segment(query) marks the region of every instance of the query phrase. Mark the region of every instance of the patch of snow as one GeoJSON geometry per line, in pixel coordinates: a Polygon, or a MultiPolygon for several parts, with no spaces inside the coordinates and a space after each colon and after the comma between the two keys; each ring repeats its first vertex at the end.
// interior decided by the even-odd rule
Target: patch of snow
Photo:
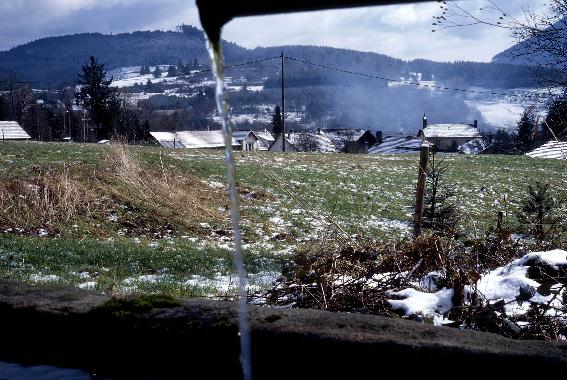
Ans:
{"type": "Polygon", "coordinates": [[[83,289],[92,290],[96,288],[97,282],[95,281],[89,281],[87,282],[81,283],[77,285],[79,288],[83,289]]]}
{"type": "Polygon", "coordinates": [[[59,276],[55,275],[34,274],[29,277],[30,280],[34,282],[42,283],[49,282],[55,282],[60,280],[61,279],[59,276]]]}
{"type": "Polygon", "coordinates": [[[452,307],[451,299],[453,295],[453,289],[444,288],[434,293],[428,293],[419,291],[411,288],[409,288],[396,292],[390,292],[390,295],[404,298],[400,300],[388,300],[393,309],[399,309],[403,310],[406,316],[418,314],[425,316],[432,317],[438,314],[443,314],[449,311],[452,307]]]}

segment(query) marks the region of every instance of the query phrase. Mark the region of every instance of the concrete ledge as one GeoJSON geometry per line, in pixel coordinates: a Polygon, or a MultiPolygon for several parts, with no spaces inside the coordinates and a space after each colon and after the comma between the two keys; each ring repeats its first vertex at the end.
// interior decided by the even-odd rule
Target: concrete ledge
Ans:
{"type": "MultiPolygon", "coordinates": [[[[151,306],[125,303],[112,303],[108,297],[77,289],[25,285],[19,282],[2,280],[0,284],[0,360],[31,364],[46,364],[85,369],[100,376],[124,378],[188,378],[206,373],[207,378],[240,378],[236,312],[236,304],[231,302],[191,299],[151,306]]],[[[310,310],[251,307],[254,379],[292,378],[341,378],[367,374],[384,375],[394,370],[400,375],[436,375],[451,369],[462,374],[524,374],[533,371],[543,375],[567,370],[567,344],[554,342],[515,341],[493,334],[424,325],[414,322],[367,315],[329,312],[310,310]]]]}

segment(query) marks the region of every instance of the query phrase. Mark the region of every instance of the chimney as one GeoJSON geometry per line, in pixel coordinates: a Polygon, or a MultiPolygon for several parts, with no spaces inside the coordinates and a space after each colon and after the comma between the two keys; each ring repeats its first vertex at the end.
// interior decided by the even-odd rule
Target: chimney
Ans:
{"type": "Polygon", "coordinates": [[[428,125],[428,121],[426,116],[424,112],[423,119],[423,124],[422,128],[425,129],[428,125]]]}
{"type": "Polygon", "coordinates": [[[478,128],[478,121],[475,119],[473,123],[474,127],[477,128],[478,128]]]}
{"type": "Polygon", "coordinates": [[[381,144],[383,142],[382,131],[377,131],[376,134],[376,144],[381,144]]]}

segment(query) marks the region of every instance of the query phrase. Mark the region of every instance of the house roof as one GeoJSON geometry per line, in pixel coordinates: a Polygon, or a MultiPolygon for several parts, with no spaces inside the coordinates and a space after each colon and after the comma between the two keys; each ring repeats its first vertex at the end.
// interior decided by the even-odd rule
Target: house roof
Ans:
{"type": "Polygon", "coordinates": [[[423,134],[425,138],[457,138],[461,137],[468,138],[475,138],[480,137],[480,132],[478,128],[473,125],[469,124],[430,124],[425,128],[423,130],[423,134]]]}
{"type": "Polygon", "coordinates": [[[386,137],[381,144],[375,145],[369,149],[368,154],[387,154],[410,153],[414,153],[417,151],[419,151],[422,144],[422,140],[413,138],[401,137],[386,137]]]}
{"type": "Polygon", "coordinates": [[[265,131],[261,131],[261,132],[254,131],[254,134],[262,140],[264,140],[268,142],[273,142],[275,139],[273,135],[269,132],[265,131]]]}
{"type": "MultiPolygon", "coordinates": [[[[173,142],[175,141],[175,147],[194,148],[221,148],[225,146],[224,134],[222,130],[214,130],[212,131],[180,131],[175,133],[167,132],[149,132],[163,147],[173,147],[173,142]]],[[[232,146],[237,146],[240,144],[232,137],[232,146]]]]}
{"type": "Polygon", "coordinates": [[[27,139],[31,138],[16,121],[0,121],[0,139],[16,140],[27,139]]]}
{"type": "Polygon", "coordinates": [[[239,142],[240,142],[247,138],[251,131],[249,130],[233,130],[232,133],[233,138],[239,142]]]}
{"type": "Polygon", "coordinates": [[[342,150],[346,142],[359,140],[358,139],[367,131],[363,129],[348,129],[324,129],[323,131],[328,138],[333,142],[337,150],[342,150]]]}
{"type": "Polygon", "coordinates": [[[247,138],[250,134],[251,132],[256,137],[261,140],[266,140],[264,141],[272,142],[275,140],[273,136],[269,132],[265,131],[240,130],[235,130],[232,134],[233,134],[233,138],[240,142],[247,138]]]}
{"type": "Polygon", "coordinates": [[[546,158],[563,159],[567,160],[567,142],[555,141],[551,141],[530,152],[526,153],[526,155],[531,157],[538,158],[546,158]]]}

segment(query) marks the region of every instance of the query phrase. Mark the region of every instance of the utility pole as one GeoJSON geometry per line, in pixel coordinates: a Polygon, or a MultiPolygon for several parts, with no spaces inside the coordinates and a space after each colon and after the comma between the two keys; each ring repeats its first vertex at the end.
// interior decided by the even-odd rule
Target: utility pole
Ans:
{"type": "Polygon", "coordinates": [[[88,122],[87,113],[86,108],[83,112],[83,116],[82,120],[83,124],[83,142],[86,143],[87,128],[88,122]]]}
{"type": "Polygon", "coordinates": [[[286,146],[285,139],[285,100],[284,79],[284,54],[282,50],[281,55],[281,107],[282,129],[282,151],[285,152],[285,144],[286,146]]]}
{"type": "Polygon", "coordinates": [[[73,112],[71,107],[71,112],[68,112],[68,120],[69,138],[69,142],[71,142],[72,129],[71,122],[71,120],[73,112]]]}

